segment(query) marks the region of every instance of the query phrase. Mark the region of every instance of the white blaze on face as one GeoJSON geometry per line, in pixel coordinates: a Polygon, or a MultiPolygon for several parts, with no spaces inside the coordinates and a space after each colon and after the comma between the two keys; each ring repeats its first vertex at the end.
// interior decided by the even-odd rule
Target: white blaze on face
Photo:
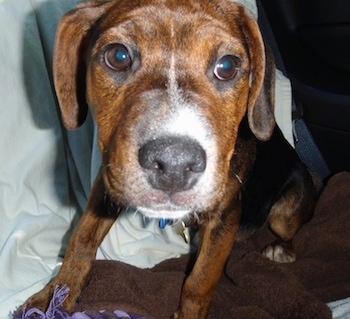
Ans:
{"type": "Polygon", "coordinates": [[[205,192],[207,188],[212,188],[215,175],[217,160],[217,154],[216,143],[212,129],[210,126],[201,115],[198,106],[182,106],[176,110],[176,111],[164,126],[164,130],[170,135],[182,136],[193,139],[200,144],[206,154],[206,170],[195,186],[195,187],[200,188],[205,192]]]}
{"type": "Polygon", "coordinates": [[[202,206],[203,199],[209,198],[215,189],[215,180],[217,168],[217,150],[215,136],[213,129],[208,121],[201,112],[201,109],[199,105],[185,97],[184,93],[180,87],[177,80],[174,57],[172,57],[169,70],[167,86],[169,109],[167,116],[161,123],[157,123],[157,127],[154,138],[165,136],[176,136],[194,140],[202,147],[206,154],[206,169],[192,189],[181,192],[181,196],[188,196],[188,203],[183,206],[178,206],[173,202],[170,201],[166,206],[157,207],[157,203],[148,207],[138,207],[139,211],[145,215],[152,218],[167,218],[178,219],[183,217],[189,213],[196,212],[191,208],[202,206]]]}
{"type": "Polygon", "coordinates": [[[168,92],[170,109],[170,115],[166,121],[161,125],[165,128],[162,129],[164,135],[188,136],[199,143],[205,151],[208,149],[212,149],[215,144],[212,129],[201,113],[200,107],[193,102],[186,100],[183,92],[178,83],[177,79],[174,54],[172,55],[171,60],[168,78],[168,84],[167,88],[168,92]]]}

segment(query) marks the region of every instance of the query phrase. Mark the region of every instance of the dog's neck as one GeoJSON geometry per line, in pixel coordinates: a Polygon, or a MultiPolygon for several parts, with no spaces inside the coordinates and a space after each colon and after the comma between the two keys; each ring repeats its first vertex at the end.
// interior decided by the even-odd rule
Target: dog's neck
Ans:
{"type": "Polygon", "coordinates": [[[113,201],[111,199],[107,192],[105,192],[104,199],[104,207],[105,205],[104,212],[107,214],[112,216],[115,215],[119,215],[125,208],[113,201]]]}
{"type": "MultiPolygon", "coordinates": [[[[125,208],[111,199],[107,192],[105,192],[104,199],[105,213],[108,215],[119,215],[122,211],[126,210],[125,208]]],[[[159,228],[164,229],[167,225],[171,225],[176,224],[173,220],[169,219],[161,218],[159,220],[159,228]]],[[[143,217],[146,223],[151,219],[147,217],[143,217]]]]}

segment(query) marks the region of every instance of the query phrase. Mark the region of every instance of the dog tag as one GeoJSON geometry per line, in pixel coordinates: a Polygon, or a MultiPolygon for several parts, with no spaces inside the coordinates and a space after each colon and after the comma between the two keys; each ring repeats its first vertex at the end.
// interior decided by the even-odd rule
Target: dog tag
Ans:
{"type": "Polygon", "coordinates": [[[189,238],[188,235],[186,231],[186,226],[184,222],[185,221],[180,221],[176,223],[175,223],[173,227],[174,227],[176,233],[182,237],[186,244],[190,243],[189,242],[189,238]]]}

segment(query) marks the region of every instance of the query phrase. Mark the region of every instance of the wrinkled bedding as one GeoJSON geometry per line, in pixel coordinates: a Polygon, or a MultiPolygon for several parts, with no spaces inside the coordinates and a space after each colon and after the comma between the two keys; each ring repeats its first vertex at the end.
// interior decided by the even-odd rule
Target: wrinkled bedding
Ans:
{"type": "MultiPolygon", "coordinates": [[[[73,132],[66,132],[61,125],[51,79],[52,73],[51,69],[54,34],[59,18],[76,4],[77,0],[0,0],[0,131],[0,272],[0,319],[4,318],[28,297],[41,288],[59,269],[69,236],[85,206],[90,187],[99,166],[100,160],[97,148],[94,126],[90,117],[80,129],[73,132]]],[[[187,244],[169,228],[160,229],[156,221],[147,221],[139,215],[129,214],[122,217],[105,239],[98,252],[98,259],[115,259],[142,268],[151,267],[164,260],[177,257],[190,251],[192,247],[187,244]]],[[[276,114],[279,123],[288,139],[292,142],[290,111],[290,84],[279,72],[276,99],[281,102],[276,114]]],[[[339,314],[338,318],[346,318],[350,308],[348,300],[342,300],[332,304],[335,314],[339,314]]]]}
{"type": "MultiPolygon", "coordinates": [[[[289,319],[331,319],[332,313],[325,303],[348,297],[350,293],[350,260],[348,252],[350,251],[350,241],[348,237],[350,218],[350,172],[343,172],[331,177],[316,205],[313,219],[298,232],[293,240],[298,256],[296,262],[283,264],[270,261],[261,255],[261,250],[276,237],[266,228],[261,230],[245,241],[237,242],[225,266],[225,270],[216,288],[208,319],[220,318],[289,319]]],[[[80,296],[77,310],[94,309],[122,309],[144,315],[148,318],[157,319],[169,318],[178,305],[181,287],[186,274],[194,259],[190,254],[179,258],[165,261],[150,269],[141,269],[115,261],[96,261],[88,284],[80,296]]],[[[346,310],[346,300],[341,303],[346,310]]]]}

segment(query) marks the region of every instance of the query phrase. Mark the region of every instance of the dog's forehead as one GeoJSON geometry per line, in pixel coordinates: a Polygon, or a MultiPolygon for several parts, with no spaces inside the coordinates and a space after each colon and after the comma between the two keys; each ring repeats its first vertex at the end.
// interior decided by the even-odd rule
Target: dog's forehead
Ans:
{"type": "Polygon", "coordinates": [[[154,43],[163,44],[168,47],[172,44],[179,48],[187,48],[193,46],[193,43],[210,41],[212,47],[224,43],[229,44],[236,49],[239,53],[243,54],[245,50],[244,39],[239,23],[235,16],[239,16],[239,11],[231,1],[225,1],[231,4],[225,9],[219,5],[220,0],[215,1],[197,0],[177,1],[171,0],[153,1],[155,0],[136,1],[124,1],[122,0],[115,3],[100,21],[100,27],[104,32],[100,33],[100,43],[122,40],[131,41],[150,45],[151,49],[154,45],[154,43]],[[173,39],[170,44],[169,39],[173,39]]]}
{"type": "Polygon", "coordinates": [[[106,23],[112,23],[117,20],[129,19],[133,16],[152,16],[158,20],[166,15],[167,12],[171,12],[172,18],[182,18],[189,14],[197,13],[200,15],[205,15],[210,16],[213,18],[222,20],[224,17],[233,16],[239,16],[242,5],[234,2],[233,0],[145,0],[141,1],[137,0],[112,0],[107,13],[106,16],[108,16],[107,21],[110,17],[113,20],[106,23]]]}

